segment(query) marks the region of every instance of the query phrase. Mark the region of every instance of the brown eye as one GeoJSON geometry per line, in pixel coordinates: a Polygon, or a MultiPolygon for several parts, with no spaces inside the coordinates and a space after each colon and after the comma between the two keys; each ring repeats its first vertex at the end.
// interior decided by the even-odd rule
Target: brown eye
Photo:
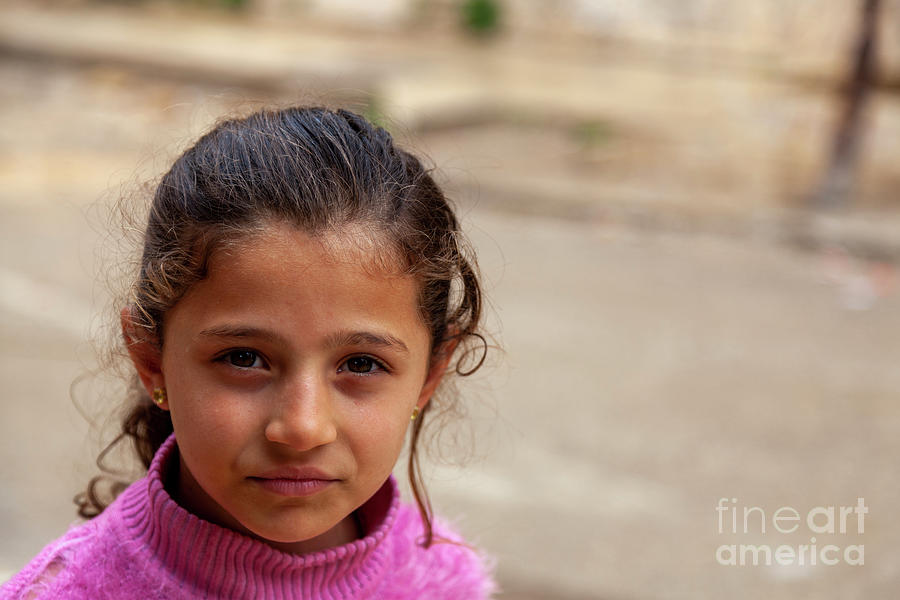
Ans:
{"type": "Polygon", "coordinates": [[[368,357],[361,356],[348,359],[346,364],[349,371],[356,373],[369,373],[375,368],[375,361],[368,357]]]}
{"type": "Polygon", "coordinates": [[[224,356],[231,365],[242,368],[251,368],[261,366],[262,361],[256,352],[248,350],[235,350],[224,356]]]}
{"type": "Polygon", "coordinates": [[[338,370],[340,372],[344,371],[359,375],[374,375],[381,372],[388,373],[389,369],[379,360],[370,356],[362,355],[347,358],[340,366],[338,370]]]}

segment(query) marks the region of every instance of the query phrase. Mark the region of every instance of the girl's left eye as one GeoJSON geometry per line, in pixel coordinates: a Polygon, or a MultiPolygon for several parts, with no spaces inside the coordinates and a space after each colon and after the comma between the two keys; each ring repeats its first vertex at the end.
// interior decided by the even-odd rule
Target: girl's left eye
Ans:
{"type": "Polygon", "coordinates": [[[375,373],[379,371],[385,371],[387,370],[381,362],[370,356],[361,355],[348,358],[339,368],[339,371],[347,371],[356,374],[363,375],[367,375],[375,373]]]}

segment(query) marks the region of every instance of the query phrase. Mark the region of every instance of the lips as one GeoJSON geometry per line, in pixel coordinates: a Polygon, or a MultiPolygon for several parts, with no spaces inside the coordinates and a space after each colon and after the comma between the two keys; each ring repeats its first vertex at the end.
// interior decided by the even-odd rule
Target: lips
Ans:
{"type": "Polygon", "coordinates": [[[267,491],[284,496],[301,497],[313,495],[320,492],[338,482],[339,479],[313,467],[284,467],[268,471],[256,476],[247,478],[267,491]]]}

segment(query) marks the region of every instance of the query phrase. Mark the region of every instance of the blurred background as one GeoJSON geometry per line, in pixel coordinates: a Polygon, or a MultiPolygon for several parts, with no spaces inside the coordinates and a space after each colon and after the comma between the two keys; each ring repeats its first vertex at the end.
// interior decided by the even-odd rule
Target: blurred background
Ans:
{"type": "Polygon", "coordinates": [[[111,285],[123,245],[114,207],[119,197],[142,199],[140,184],[161,174],[174,157],[220,117],[272,104],[313,103],[348,106],[383,124],[434,163],[478,251],[492,305],[489,328],[501,347],[486,370],[460,387],[470,414],[458,430],[465,466],[434,464],[431,492],[438,510],[496,558],[504,599],[806,598],[894,598],[900,585],[900,526],[893,513],[900,504],[896,458],[900,453],[900,93],[900,3],[895,0],[387,0],[1,1],[0,7],[0,369],[4,390],[0,435],[0,580],[5,580],[74,520],[72,497],[96,471],[92,461],[115,427],[113,379],[105,375],[71,383],[97,367],[94,343],[110,325],[111,285]],[[817,535],[804,525],[790,536],[752,522],[749,531],[718,530],[720,498],[728,506],[776,509],[866,505],[865,531],[817,535]],[[864,546],[864,565],[721,565],[716,556],[722,544],[864,546]]]}

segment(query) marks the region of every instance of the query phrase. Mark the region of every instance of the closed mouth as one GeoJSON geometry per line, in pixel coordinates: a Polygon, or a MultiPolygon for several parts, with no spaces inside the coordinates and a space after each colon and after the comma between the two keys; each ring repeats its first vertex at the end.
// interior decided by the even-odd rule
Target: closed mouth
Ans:
{"type": "Polygon", "coordinates": [[[287,466],[269,470],[257,475],[248,477],[248,479],[256,483],[264,489],[277,494],[287,496],[309,496],[319,492],[340,480],[314,467],[304,466],[287,466]]]}
{"type": "Polygon", "coordinates": [[[313,495],[325,489],[339,480],[333,479],[303,478],[304,479],[293,478],[278,478],[256,477],[247,478],[256,483],[265,490],[279,495],[288,496],[300,497],[313,495]]]}

